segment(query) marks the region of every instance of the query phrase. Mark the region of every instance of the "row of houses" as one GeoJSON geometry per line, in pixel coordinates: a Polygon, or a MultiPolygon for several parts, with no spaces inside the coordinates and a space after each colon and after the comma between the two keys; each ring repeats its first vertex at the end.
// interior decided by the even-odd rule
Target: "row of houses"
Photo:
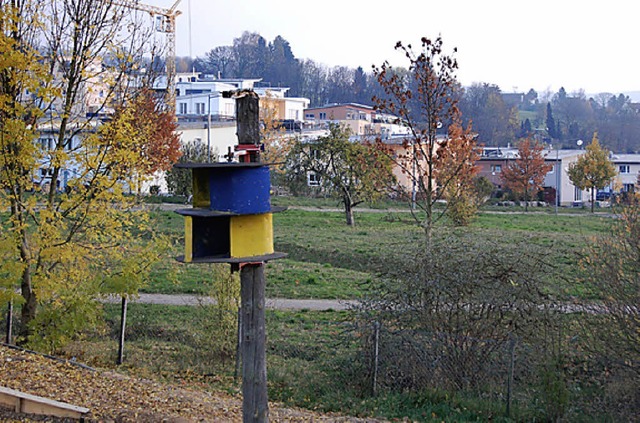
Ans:
{"type": "MultiPolygon", "coordinates": [[[[568,172],[571,165],[576,162],[581,155],[587,152],[583,149],[547,149],[542,152],[546,163],[551,165],[551,169],[547,174],[544,181],[544,187],[551,194],[545,200],[550,203],[556,203],[561,206],[579,206],[590,201],[590,192],[575,187],[569,179],[568,172]]],[[[611,184],[602,190],[607,196],[614,192],[631,192],[635,191],[637,180],[640,170],[640,154],[615,154],[611,153],[610,159],[617,169],[617,176],[611,184]]],[[[479,176],[483,176],[490,180],[498,190],[502,188],[501,172],[512,162],[518,158],[518,150],[514,148],[485,148],[481,157],[478,162],[479,169],[479,176]]]]}
{"type": "MultiPolygon", "coordinates": [[[[259,95],[261,109],[268,109],[273,120],[282,122],[285,132],[282,136],[296,136],[309,140],[327,133],[329,123],[335,123],[349,127],[354,142],[367,138],[378,137],[391,146],[402,149],[403,140],[409,135],[408,127],[398,124],[395,117],[378,113],[372,106],[354,103],[334,104],[311,108],[309,99],[297,97],[287,97],[288,88],[268,86],[259,79],[221,79],[195,73],[178,73],[176,77],[176,102],[175,106],[178,129],[182,142],[197,142],[206,143],[212,161],[225,161],[227,152],[237,144],[235,116],[235,100],[228,96],[222,96],[223,92],[245,89],[251,89],[259,95]]],[[[554,200],[560,205],[575,205],[589,199],[588,193],[580,190],[572,185],[567,173],[569,167],[585,150],[548,150],[543,153],[553,169],[546,175],[545,186],[554,190],[554,200]]],[[[517,148],[486,148],[479,161],[480,175],[488,178],[498,189],[502,188],[501,171],[517,158],[517,148]]],[[[612,154],[611,159],[618,170],[618,179],[607,190],[633,191],[640,171],[640,155],[628,154],[620,155],[612,154]]],[[[43,128],[39,142],[44,148],[52,142],[55,128],[43,128]]],[[[166,190],[163,175],[159,174],[148,185],[159,185],[162,192],[166,190]]],[[[64,169],[62,183],[75,176],[74,169],[64,169]]],[[[407,176],[398,171],[397,175],[401,185],[411,186],[407,176]]],[[[46,180],[49,171],[44,164],[38,176],[42,180],[46,180]]],[[[81,143],[81,136],[69,140],[69,149],[81,143]]],[[[317,175],[309,175],[309,185],[317,183],[317,175]]],[[[167,89],[161,81],[155,88],[160,92],[167,89]]],[[[91,92],[100,93],[95,80],[91,92]]]]}

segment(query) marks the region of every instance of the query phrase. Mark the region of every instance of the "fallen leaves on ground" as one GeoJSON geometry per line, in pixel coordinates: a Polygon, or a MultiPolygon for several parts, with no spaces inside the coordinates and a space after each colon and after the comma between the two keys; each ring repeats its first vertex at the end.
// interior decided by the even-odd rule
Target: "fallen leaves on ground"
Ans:
{"type": "MultiPolygon", "coordinates": [[[[197,391],[149,380],[134,378],[111,371],[91,370],[66,361],[57,360],[40,355],[0,345],[0,386],[91,409],[85,421],[108,422],[242,422],[242,397],[221,392],[197,391]]],[[[323,415],[306,410],[285,408],[277,404],[270,404],[269,413],[271,422],[369,422],[378,421],[339,416],[323,415]]],[[[5,412],[0,415],[1,422],[25,421],[26,417],[5,412]]],[[[34,416],[31,422],[40,420],[34,416]]]]}

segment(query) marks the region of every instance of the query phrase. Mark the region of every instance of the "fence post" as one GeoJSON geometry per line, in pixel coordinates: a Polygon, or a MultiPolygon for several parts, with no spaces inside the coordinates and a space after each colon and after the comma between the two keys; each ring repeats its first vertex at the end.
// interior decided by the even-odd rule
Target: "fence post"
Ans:
{"type": "Polygon", "coordinates": [[[377,379],[378,375],[379,353],[379,338],[380,324],[377,320],[373,325],[374,333],[374,349],[373,366],[372,389],[372,395],[375,396],[377,395],[377,379]]]}
{"type": "Polygon", "coordinates": [[[117,360],[116,364],[120,366],[123,362],[123,356],[125,337],[125,332],[127,312],[127,297],[123,295],[121,306],[121,321],[120,330],[119,347],[117,360]]]}
{"type": "Polygon", "coordinates": [[[8,304],[7,318],[6,333],[6,344],[12,344],[12,336],[13,314],[13,306],[12,301],[9,301],[8,304]]]}
{"type": "Polygon", "coordinates": [[[513,384],[514,375],[515,359],[515,353],[516,341],[514,337],[510,337],[509,348],[510,351],[509,366],[507,385],[506,408],[506,415],[508,419],[511,414],[511,407],[513,384]]]}

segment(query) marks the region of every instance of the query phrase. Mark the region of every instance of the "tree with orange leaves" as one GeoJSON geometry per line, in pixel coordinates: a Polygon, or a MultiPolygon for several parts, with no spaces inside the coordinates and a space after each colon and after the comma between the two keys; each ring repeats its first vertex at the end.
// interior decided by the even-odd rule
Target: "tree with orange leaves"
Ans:
{"type": "Polygon", "coordinates": [[[449,128],[448,139],[442,142],[437,152],[434,170],[435,181],[443,199],[447,201],[446,214],[455,225],[462,226],[468,225],[478,209],[478,205],[475,181],[479,168],[476,163],[480,156],[475,138],[476,134],[472,132],[470,125],[464,128],[457,119],[449,128]]]}
{"type": "Polygon", "coordinates": [[[543,154],[543,146],[530,138],[526,138],[520,142],[518,149],[518,158],[514,161],[509,163],[501,173],[501,178],[506,188],[510,189],[515,195],[521,198],[525,201],[525,210],[528,210],[528,203],[542,188],[545,176],[552,168],[552,164],[546,164],[543,154]]]}
{"type": "Polygon", "coordinates": [[[143,160],[141,172],[144,175],[149,175],[159,171],[168,171],[181,156],[179,136],[176,131],[177,125],[175,118],[171,112],[163,109],[151,90],[145,88],[136,97],[131,105],[129,118],[132,119],[132,127],[135,136],[139,138],[139,146],[143,160]]]}

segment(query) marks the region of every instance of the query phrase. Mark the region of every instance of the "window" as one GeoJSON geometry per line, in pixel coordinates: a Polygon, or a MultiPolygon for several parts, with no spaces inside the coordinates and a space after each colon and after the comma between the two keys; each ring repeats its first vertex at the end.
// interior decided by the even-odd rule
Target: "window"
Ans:
{"type": "Polygon", "coordinates": [[[308,172],[307,177],[308,186],[319,186],[320,184],[320,180],[318,175],[314,172],[308,172]]]}
{"type": "Polygon", "coordinates": [[[313,113],[309,113],[305,114],[305,120],[315,120],[315,114],[313,113]]]}
{"type": "Polygon", "coordinates": [[[55,143],[53,138],[40,138],[39,141],[39,143],[42,149],[45,150],[50,150],[53,148],[54,148],[55,143]]]}
{"type": "Polygon", "coordinates": [[[629,174],[630,172],[630,166],[628,165],[620,165],[619,168],[619,173],[622,174],[629,174]]]}
{"type": "Polygon", "coordinates": [[[205,103],[196,103],[196,114],[201,115],[205,114],[205,103]]]}
{"type": "Polygon", "coordinates": [[[187,103],[182,103],[184,102],[180,103],[179,104],[179,114],[187,114],[187,103]]]}
{"type": "Polygon", "coordinates": [[[634,192],[635,190],[634,184],[630,183],[624,183],[623,186],[622,191],[625,192],[634,192]]]}
{"type": "Polygon", "coordinates": [[[502,165],[498,164],[496,165],[491,165],[491,172],[494,173],[500,173],[502,169],[502,165]]]}
{"type": "Polygon", "coordinates": [[[326,112],[320,112],[319,115],[319,119],[321,120],[325,120],[327,119],[326,114],[326,112]]]}

